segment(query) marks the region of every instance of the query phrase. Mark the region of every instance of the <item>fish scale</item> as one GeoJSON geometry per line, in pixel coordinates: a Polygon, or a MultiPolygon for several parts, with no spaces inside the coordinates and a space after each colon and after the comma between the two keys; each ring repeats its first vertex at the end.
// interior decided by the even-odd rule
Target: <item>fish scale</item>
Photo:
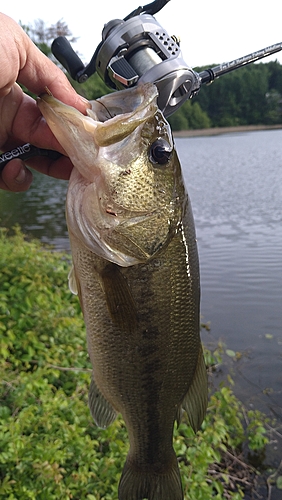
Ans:
{"type": "Polygon", "coordinates": [[[86,325],[88,350],[93,368],[93,374],[89,392],[90,411],[98,426],[107,427],[120,412],[127,426],[130,447],[119,485],[118,500],[183,500],[183,494],[177,460],[173,447],[173,429],[175,421],[179,421],[182,407],[186,410],[190,424],[197,432],[205,415],[207,403],[207,378],[199,332],[199,313],[200,291],[198,258],[193,216],[169,126],[156,106],[157,91],[154,85],[146,84],[136,88],[102,97],[104,110],[119,109],[119,102],[123,107],[120,114],[108,120],[95,111],[95,102],[91,102],[92,110],[87,118],[50,96],[42,96],[38,106],[74,165],[67,196],[67,220],[72,252],[73,267],[70,277],[70,287],[79,297],[86,325]]]}

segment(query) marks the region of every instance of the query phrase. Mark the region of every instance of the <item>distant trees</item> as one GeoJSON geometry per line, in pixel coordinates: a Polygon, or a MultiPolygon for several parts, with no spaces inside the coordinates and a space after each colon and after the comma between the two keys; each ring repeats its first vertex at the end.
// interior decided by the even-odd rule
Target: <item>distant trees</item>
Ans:
{"type": "MultiPolygon", "coordinates": [[[[169,120],[173,129],[178,130],[184,127],[187,118],[189,128],[221,127],[228,126],[266,124],[275,124],[282,123],[282,65],[275,61],[267,63],[251,64],[221,77],[209,85],[203,86],[197,96],[192,99],[190,108],[184,104],[169,120]],[[188,113],[193,108],[195,120],[188,120],[188,113]]],[[[195,68],[199,72],[206,68],[195,68]]]]}
{"type": "Polygon", "coordinates": [[[192,129],[198,129],[207,128],[211,127],[211,121],[207,113],[203,110],[198,102],[191,100],[187,100],[182,106],[179,111],[170,116],[168,120],[173,130],[192,129]]]}
{"type": "Polygon", "coordinates": [[[71,43],[75,43],[78,38],[73,36],[67,24],[61,19],[51,26],[47,26],[44,20],[40,19],[36,19],[32,25],[22,25],[22,27],[33,41],[44,54],[50,58],[55,62],[55,58],[52,54],[51,45],[54,39],[59,36],[66,36],[71,43]]]}
{"type": "MultiPolygon", "coordinates": [[[[223,76],[209,85],[203,85],[198,95],[191,100],[186,101],[177,112],[170,116],[168,120],[173,130],[192,129],[215,127],[223,127],[243,125],[255,125],[260,124],[265,125],[282,124],[282,65],[277,61],[272,61],[268,63],[250,64],[223,76]]],[[[195,68],[199,73],[207,67],[195,68]]]]}

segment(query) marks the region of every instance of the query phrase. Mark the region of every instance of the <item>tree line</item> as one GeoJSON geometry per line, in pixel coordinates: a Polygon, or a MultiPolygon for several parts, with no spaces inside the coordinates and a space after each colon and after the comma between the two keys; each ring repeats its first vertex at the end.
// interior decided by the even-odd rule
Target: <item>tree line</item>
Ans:
{"type": "MultiPolygon", "coordinates": [[[[251,64],[218,78],[211,84],[202,86],[198,95],[183,105],[169,120],[174,130],[245,125],[270,125],[282,123],[282,66],[277,60],[266,63],[251,64]]],[[[207,68],[195,68],[199,72],[207,68]]]]}
{"type": "MultiPolygon", "coordinates": [[[[178,111],[168,119],[173,130],[198,129],[214,127],[223,127],[245,125],[273,125],[282,123],[282,65],[277,61],[271,61],[267,63],[250,64],[216,79],[212,84],[202,86],[198,95],[192,99],[185,102],[178,111]]],[[[66,23],[62,19],[49,27],[39,18],[31,25],[23,27],[39,48],[56,63],[51,51],[51,42],[58,36],[66,36],[74,45],[77,38],[72,35],[66,23]]],[[[88,99],[96,99],[111,91],[95,73],[91,78],[81,85],[71,79],[71,82],[77,91],[88,99]]],[[[217,64],[195,68],[195,71],[200,72],[217,64]]]]}

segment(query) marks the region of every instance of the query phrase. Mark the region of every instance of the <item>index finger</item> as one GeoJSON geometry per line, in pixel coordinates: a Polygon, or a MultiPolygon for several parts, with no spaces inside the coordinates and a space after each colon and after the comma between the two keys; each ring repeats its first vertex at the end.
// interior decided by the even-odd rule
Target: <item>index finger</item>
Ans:
{"type": "Polygon", "coordinates": [[[41,52],[26,34],[24,34],[25,52],[25,57],[21,64],[21,68],[19,72],[18,81],[27,87],[32,92],[39,95],[45,92],[45,88],[47,87],[55,97],[65,103],[74,107],[83,113],[85,113],[86,109],[89,105],[88,101],[77,93],[72,86],[63,71],[58,67],[46,56],[41,52]]]}

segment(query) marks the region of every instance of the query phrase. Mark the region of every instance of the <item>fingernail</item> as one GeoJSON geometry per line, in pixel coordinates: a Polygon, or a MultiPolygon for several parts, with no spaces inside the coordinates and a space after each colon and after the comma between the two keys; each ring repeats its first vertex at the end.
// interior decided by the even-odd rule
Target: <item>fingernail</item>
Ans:
{"type": "Polygon", "coordinates": [[[23,184],[26,178],[26,169],[24,165],[22,165],[20,169],[16,178],[15,179],[16,182],[20,184],[23,184]]]}
{"type": "Polygon", "coordinates": [[[89,100],[84,97],[80,95],[79,94],[79,99],[84,103],[89,105],[89,100]]]}
{"type": "Polygon", "coordinates": [[[84,108],[83,112],[85,112],[85,110],[91,108],[91,104],[90,104],[89,100],[88,100],[82,96],[79,96],[79,98],[82,105],[83,103],[84,108]]]}

